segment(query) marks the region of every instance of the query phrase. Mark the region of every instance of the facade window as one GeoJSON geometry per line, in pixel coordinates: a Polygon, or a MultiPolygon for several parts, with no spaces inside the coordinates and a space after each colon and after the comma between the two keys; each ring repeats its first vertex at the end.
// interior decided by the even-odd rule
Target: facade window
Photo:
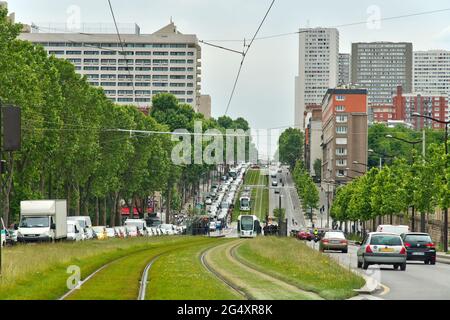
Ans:
{"type": "Polygon", "coordinates": [[[341,134],[347,134],[347,127],[339,126],[337,126],[336,129],[336,133],[341,134]]]}
{"type": "Polygon", "coordinates": [[[336,171],[336,176],[339,177],[345,177],[346,175],[346,171],[341,169],[340,169],[336,171]]]}
{"type": "Polygon", "coordinates": [[[168,71],[168,67],[153,67],[153,71],[161,72],[165,72],[168,71]]]}
{"type": "Polygon", "coordinates": [[[137,98],[136,97],[135,102],[150,102],[150,98],[137,98]]]}
{"type": "Polygon", "coordinates": [[[337,95],[336,97],[336,101],[345,101],[345,96],[343,95],[337,95]]]}
{"type": "Polygon", "coordinates": [[[135,70],[138,71],[151,71],[151,67],[136,67],[135,70]]]}
{"type": "Polygon", "coordinates": [[[103,66],[102,65],[101,70],[106,71],[116,71],[117,69],[117,67],[113,66],[115,67],[111,66],[103,66]]]}
{"type": "Polygon", "coordinates": [[[336,118],[336,122],[339,123],[346,123],[347,121],[347,116],[345,115],[337,115],[336,118]]]}
{"type": "Polygon", "coordinates": [[[133,102],[133,98],[118,98],[118,100],[116,101],[121,102],[133,102]]]}
{"type": "Polygon", "coordinates": [[[116,95],[116,90],[104,90],[104,93],[107,95],[116,95]]]}
{"type": "Polygon", "coordinates": [[[340,148],[336,148],[336,155],[341,156],[346,156],[347,154],[347,149],[342,147],[338,147],[340,148]]]}
{"type": "Polygon", "coordinates": [[[336,166],[343,167],[343,166],[347,166],[347,159],[337,159],[336,162],[336,166]]]}
{"type": "Polygon", "coordinates": [[[113,87],[111,86],[116,86],[116,82],[101,82],[101,86],[105,86],[106,87],[110,86],[113,87]]]}
{"type": "Polygon", "coordinates": [[[69,55],[81,55],[81,51],[66,51],[66,54],[69,55]]]}
{"type": "Polygon", "coordinates": [[[168,83],[162,82],[153,82],[152,86],[153,85],[155,87],[167,87],[168,85],[168,83]]]}
{"type": "Polygon", "coordinates": [[[140,87],[149,87],[150,85],[150,83],[148,82],[137,82],[136,81],[135,86],[140,87]]]}
{"type": "Polygon", "coordinates": [[[99,51],[84,51],[84,54],[87,55],[99,55],[99,51]]]}
{"type": "Polygon", "coordinates": [[[64,55],[64,51],[62,50],[63,51],[55,50],[51,50],[48,52],[51,56],[52,54],[55,55],[64,55]]]}
{"type": "Polygon", "coordinates": [[[338,112],[344,112],[345,110],[345,106],[339,105],[335,107],[335,110],[338,112]]]}
{"type": "Polygon", "coordinates": [[[86,66],[82,69],[90,71],[95,71],[99,70],[99,67],[97,66],[86,66]]]}
{"type": "Polygon", "coordinates": [[[182,67],[172,67],[171,66],[170,71],[178,72],[182,72],[186,71],[186,68],[182,67]]]}
{"type": "Polygon", "coordinates": [[[133,94],[133,90],[119,90],[118,93],[120,95],[131,95],[133,94]]]}

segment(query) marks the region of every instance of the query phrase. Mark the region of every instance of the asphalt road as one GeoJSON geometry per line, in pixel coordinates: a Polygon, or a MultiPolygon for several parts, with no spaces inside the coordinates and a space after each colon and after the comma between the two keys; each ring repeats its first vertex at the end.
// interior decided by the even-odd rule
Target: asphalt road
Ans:
{"type": "MultiPolygon", "coordinates": [[[[351,268],[365,274],[370,277],[374,278],[384,286],[384,290],[378,292],[373,296],[388,300],[450,300],[450,265],[439,263],[435,265],[426,265],[421,262],[412,261],[408,263],[406,271],[396,271],[390,266],[370,266],[368,270],[357,269],[356,258],[357,246],[349,246],[349,250],[348,254],[344,254],[337,252],[326,252],[333,258],[337,260],[344,266],[351,266],[351,268]]],[[[318,244],[315,244],[315,248],[318,248],[318,244]]]]}
{"type": "MultiPolygon", "coordinates": [[[[279,183],[280,190],[280,194],[275,194],[275,189],[271,187],[269,194],[269,212],[272,213],[274,208],[278,208],[279,204],[279,196],[281,195],[282,198],[281,205],[286,211],[286,217],[288,220],[288,234],[292,229],[297,230],[304,226],[305,226],[305,219],[302,210],[301,205],[296,192],[291,174],[289,173],[285,167],[282,167],[282,173],[277,173],[277,181],[279,182],[281,178],[284,183],[284,187],[279,183]]],[[[270,184],[273,179],[270,177],[270,184]]]]}

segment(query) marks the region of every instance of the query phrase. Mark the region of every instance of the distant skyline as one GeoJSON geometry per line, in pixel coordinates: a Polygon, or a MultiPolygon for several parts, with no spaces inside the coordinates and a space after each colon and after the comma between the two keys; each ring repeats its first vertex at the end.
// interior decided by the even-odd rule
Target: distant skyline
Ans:
{"type": "MultiPolygon", "coordinates": [[[[242,116],[248,120],[252,128],[263,128],[286,127],[294,124],[294,82],[298,66],[298,35],[290,35],[282,37],[256,41],[249,52],[228,115],[234,118],[242,116]]],[[[226,1],[202,0],[131,0],[127,1],[111,0],[117,21],[121,23],[137,23],[141,28],[141,33],[152,33],[170,22],[171,16],[181,33],[196,34],[200,40],[235,39],[251,38],[271,1],[255,0],[230,0],[226,1]]],[[[314,1],[277,0],[260,32],[260,36],[294,32],[303,27],[331,27],[344,24],[368,21],[371,16],[384,18],[448,8],[450,4],[445,0],[426,2],[417,0],[405,1],[380,0],[314,1]]],[[[392,41],[412,42],[415,50],[445,49],[450,50],[450,11],[385,21],[377,23],[340,27],[340,53],[351,53],[351,42],[392,41]]],[[[16,21],[26,23],[65,23],[69,17],[68,9],[74,5],[80,7],[80,23],[113,23],[107,1],[70,0],[9,0],[9,11],[16,13],[16,21]]],[[[212,95],[212,116],[216,118],[224,114],[240,60],[240,55],[202,45],[202,93],[212,95]]],[[[242,44],[234,42],[219,42],[220,45],[242,50],[242,44]]]]}

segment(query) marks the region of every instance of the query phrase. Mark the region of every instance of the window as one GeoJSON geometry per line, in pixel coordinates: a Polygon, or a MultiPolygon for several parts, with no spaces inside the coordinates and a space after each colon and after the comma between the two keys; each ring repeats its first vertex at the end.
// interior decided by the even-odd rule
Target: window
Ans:
{"type": "Polygon", "coordinates": [[[138,102],[150,102],[150,98],[136,98],[135,101],[138,102]]]}
{"type": "Polygon", "coordinates": [[[336,166],[341,166],[339,167],[347,166],[347,159],[337,159],[336,162],[336,166]]]}
{"type": "Polygon", "coordinates": [[[345,106],[339,105],[335,107],[335,110],[338,112],[344,112],[345,110],[345,106]]]}
{"type": "Polygon", "coordinates": [[[86,66],[82,69],[91,71],[98,70],[99,70],[99,67],[97,66],[98,67],[94,66],[86,66]]]}
{"type": "Polygon", "coordinates": [[[187,77],[184,75],[170,75],[170,79],[184,79],[187,77]]]}
{"type": "Polygon", "coordinates": [[[119,90],[118,93],[120,95],[131,95],[133,94],[133,90],[119,90]]]}
{"type": "Polygon", "coordinates": [[[101,82],[101,86],[107,86],[105,87],[112,86],[116,86],[116,82],[101,82]]]}
{"type": "Polygon", "coordinates": [[[66,51],[66,54],[69,55],[81,55],[81,51],[66,51]]]}
{"type": "Polygon", "coordinates": [[[101,70],[106,71],[116,71],[117,69],[117,67],[109,66],[103,66],[102,65],[101,70]]]}
{"type": "Polygon", "coordinates": [[[338,147],[340,148],[336,148],[336,155],[341,156],[346,156],[347,154],[347,149],[342,147],[338,147]]]}
{"type": "Polygon", "coordinates": [[[63,55],[64,53],[64,51],[59,51],[51,50],[48,52],[51,56],[52,54],[55,55],[63,55]]]}
{"type": "Polygon", "coordinates": [[[118,98],[118,102],[133,102],[133,98],[118,98]]]}
{"type": "Polygon", "coordinates": [[[178,72],[182,72],[186,71],[186,68],[182,67],[172,67],[171,66],[170,71],[178,72]]]}
{"type": "Polygon", "coordinates": [[[345,101],[345,96],[341,95],[337,95],[335,99],[337,100],[335,101],[345,101]]]}
{"type": "Polygon", "coordinates": [[[87,55],[99,55],[99,51],[84,51],[84,54],[87,55]]]}
{"type": "Polygon", "coordinates": [[[337,126],[336,129],[336,133],[339,134],[346,134],[347,132],[347,127],[339,126],[337,126]]]}
{"type": "Polygon", "coordinates": [[[347,121],[347,116],[345,115],[337,115],[336,118],[336,122],[339,123],[346,123],[347,121]]]}
{"type": "Polygon", "coordinates": [[[339,169],[338,171],[337,169],[336,176],[339,177],[345,177],[346,175],[346,171],[341,169],[339,169]]]}

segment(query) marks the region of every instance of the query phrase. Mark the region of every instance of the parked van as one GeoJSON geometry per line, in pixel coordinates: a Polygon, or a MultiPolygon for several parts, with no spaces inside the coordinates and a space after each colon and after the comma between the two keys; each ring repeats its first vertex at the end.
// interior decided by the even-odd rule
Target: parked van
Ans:
{"type": "Polygon", "coordinates": [[[20,206],[20,222],[18,228],[18,241],[21,242],[51,241],[63,239],[67,238],[67,204],[66,200],[37,200],[33,201],[21,201],[20,206]]]}
{"type": "Polygon", "coordinates": [[[84,236],[82,236],[86,239],[91,239],[93,238],[93,234],[91,218],[88,216],[71,216],[66,218],[69,221],[77,221],[82,229],[84,236]]]}
{"type": "Polygon", "coordinates": [[[127,219],[124,224],[126,226],[134,226],[138,228],[141,235],[147,236],[147,224],[145,220],[143,219],[127,219]]]}
{"type": "Polygon", "coordinates": [[[84,232],[78,221],[72,220],[68,220],[67,223],[67,240],[74,241],[80,241],[84,240],[84,232]]]}
{"type": "Polygon", "coordinates": [[[376,232],[379,232],[392,233],[400,235],[406,233],[407,233],[410,231],[409,226],[405,225],[379,225],[377,228],[376,232]]]}

